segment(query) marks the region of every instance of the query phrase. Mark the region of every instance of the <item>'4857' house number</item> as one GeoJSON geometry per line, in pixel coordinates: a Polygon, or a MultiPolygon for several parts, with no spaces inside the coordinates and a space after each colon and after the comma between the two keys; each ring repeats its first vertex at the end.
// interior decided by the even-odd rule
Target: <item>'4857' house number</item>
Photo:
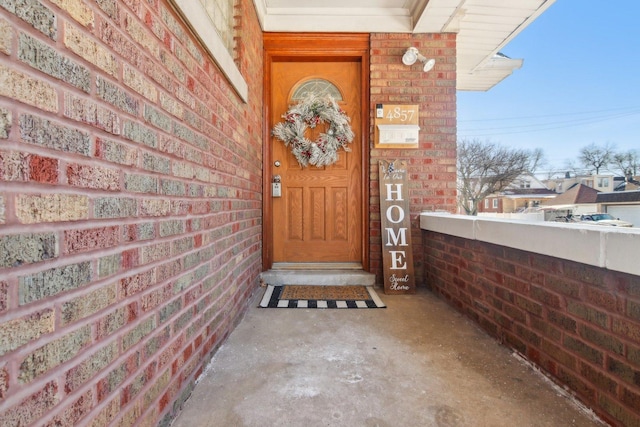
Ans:
{"type": "Polygon", "coordinates": [[[384,291],[388,294],[415,293],[416,290],[412,252],[409,207],[407,183],[407,174],[406,161],[389,161],[380,160],[379,165],[380,193],[381,225],[384,278],[384,291]]]}

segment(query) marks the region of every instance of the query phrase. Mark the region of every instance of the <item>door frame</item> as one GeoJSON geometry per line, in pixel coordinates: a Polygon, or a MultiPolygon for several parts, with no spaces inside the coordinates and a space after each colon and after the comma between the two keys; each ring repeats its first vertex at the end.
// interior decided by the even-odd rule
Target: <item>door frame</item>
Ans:
{"type": "Polygon", "coordinates": [[[263,33],[264,52],[263,109],[263,222],[262,258],[263,271],[271,269],[273,262],[273,219],[272,212],[271,179],[273,175],[273,164],[270,147],[271,135],[270,123],[272,94],[271,93],[271,66],[273,61],[352,61],[361,63],[361,148],[362,163],[361,172],[361,192],[362,197],[361,222],[362,249],[361,258],[363,270],[368,271],[369,263],[369,166],[370,151],[369,140],[370,128],[369,81],[369,55],[370,41],[369,34],[346,33],[263,33]]]}

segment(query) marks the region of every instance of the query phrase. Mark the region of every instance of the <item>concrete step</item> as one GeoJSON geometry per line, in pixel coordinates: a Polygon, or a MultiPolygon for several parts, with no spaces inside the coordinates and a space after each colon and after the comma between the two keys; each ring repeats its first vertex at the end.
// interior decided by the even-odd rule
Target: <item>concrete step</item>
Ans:
{"type": "Polygon", "coordinates": [[[358,285],[371,286],[375,285],[375,275],[371,273],[360,270],[339,270],[270,270],[261,273],[261,279],[266,284],[278,286],[283,285],[358,285]]]}

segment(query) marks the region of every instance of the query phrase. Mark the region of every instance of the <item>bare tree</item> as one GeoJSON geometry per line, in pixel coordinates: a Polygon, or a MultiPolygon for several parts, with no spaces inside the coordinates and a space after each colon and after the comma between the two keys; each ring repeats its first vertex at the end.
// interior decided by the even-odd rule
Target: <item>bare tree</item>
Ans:
{"type": "Polygon", "coordinates": [[[625,152],[615,153],[612,158],[612,165],[614,165],[616,169],[620,171],[627,181],[628,181],[633,177],[637,175],[640,170],[640,152],[636,150],[629,150],[625,152]]]}
{"type": "Polygon", "coordinates": [[[613,157],[615,147],[611,144],[607,142],[604,146],[599,146],[594,143],[582,148],[579,153],[578,159],[584,167],[598,175],[600,171],[600,169],[605,168],[611,164],[613,157]]]}
{"type": "Polygon", "coordinates": [[[463,208],[467,215],[477,215],[478,206],[488,195],[502,191],[508,186],[519,176],[525,173],[533,173],[543,158],[543,152],[539,149],[531,151],[506,148],[492,142],[475,140],[462,140],[458,142],[457,164],[458,174],[458,203],[463,208]]]}
{"type": "Polygon", "coordinates": [[[574,159],[566,159],[564,165],[565,171],[569,173],[569,174],[573,173],[574,176],[577,176],[589,174],[589,171],[584,170],[582,166],[582,165],[577,164],[576,160],[574,159]]]}

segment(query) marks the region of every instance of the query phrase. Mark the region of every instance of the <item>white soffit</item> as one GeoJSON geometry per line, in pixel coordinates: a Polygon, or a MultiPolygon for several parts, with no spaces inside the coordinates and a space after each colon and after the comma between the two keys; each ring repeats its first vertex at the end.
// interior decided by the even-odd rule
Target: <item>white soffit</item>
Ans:
{"type": "Polygon", "coordinates": [[[488,90],[522,66],[522,60],[515,60],[496,55],[506,44],[550,6],[556,0],[322,0],[254,0],[262,28],[265,32],[359,32],[384,33],[457,33],[457,90],[488,90]]]}

